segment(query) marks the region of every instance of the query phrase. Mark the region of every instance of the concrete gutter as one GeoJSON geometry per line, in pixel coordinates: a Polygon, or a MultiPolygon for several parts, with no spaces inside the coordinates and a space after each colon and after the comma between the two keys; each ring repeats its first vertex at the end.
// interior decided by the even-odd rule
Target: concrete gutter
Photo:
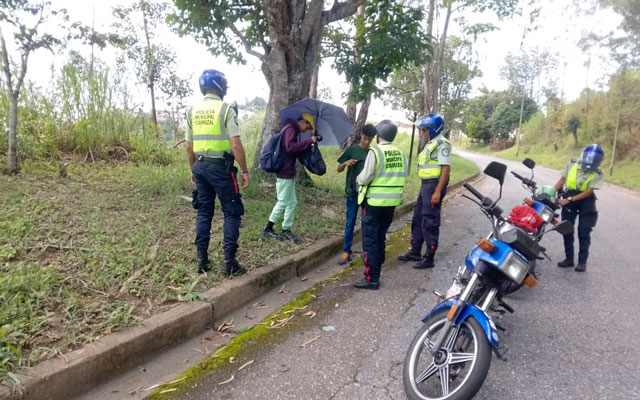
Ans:
{"type": "MultiPolygon", "coordinates": [[[[322,240],[300,252],[280,259],[273,264],[253,270],[247,274],[224,282],[204,293],[204,301],[181,304],[168,311],[145,320],[142,325],[109,335],[70,353],[38,364],[24,373],[20,393],[13,393],[7,386],[0,386],[0,400],[16,399],[23,400],[46,400],[68,399],[81,394],[118,374],[138,364],[152,353],[196,335],[213,326],[214,322],[289,279],[296,276],[301,277],[340,251],[343,243],[342,236],[322,240]]],[[[414,209],[415,200],[401,205],[396,209],[395,218],[400,218],[414,209]]],[[[449,186],[450,191],[477,177],[480,173],[449,186]]],[[[357,238],[361,234],[359,225],[353,234],[357,238]]]]}

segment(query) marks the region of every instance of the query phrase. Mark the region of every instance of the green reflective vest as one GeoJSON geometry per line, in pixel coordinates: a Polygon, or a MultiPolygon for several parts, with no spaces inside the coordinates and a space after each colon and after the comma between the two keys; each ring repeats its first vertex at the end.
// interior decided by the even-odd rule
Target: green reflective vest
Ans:
{"type": "Polygon", "coordinates": [[[567,188],[574,190],[578,190],[582,192],[586,191],[590,182],[595,178],[596,172],[591,172],[588,176],[584,181],[580,188],[578,189],[578,185],[577,180],[579,164],[578,162],[574,162],[568,174],[566,184],[567,188]]]}
{"type": "Polygon", "coordinates": [[[196,155],[205,155],[223,158],[224,152],[231,153],[231,146],[226,126],[226,120],[229,109],[229,105],[219,100],[203,100],[192,108],[191,114],[191,118],[193,133],[193,150],[196,155]]]}
{"type": "Polygon", "coordinates": [[[386,144],[372,148],[376,161],[376,171],[372,180],[368,185],[360,187],[358,199],[358,204],[362,204],[366,197],[367,205],[384,207],[387,206],[397,206],[401,204],[403,190],[408,172],[408,164],[405,156],[396,146],[389,144],[386,144]]]}
{"type": "Polygon", "coordinates": [[[439,178],[441,174],[441,167],[437,160],[433,160],[431,156],[432,152],[436,150],[439,144],[443,142],[450,143],[446,138],[443,137],[440,139],[427,144],[424,149],[419,156],[418,163],[418,176],[423,179],[430,179],[439,178]]]}

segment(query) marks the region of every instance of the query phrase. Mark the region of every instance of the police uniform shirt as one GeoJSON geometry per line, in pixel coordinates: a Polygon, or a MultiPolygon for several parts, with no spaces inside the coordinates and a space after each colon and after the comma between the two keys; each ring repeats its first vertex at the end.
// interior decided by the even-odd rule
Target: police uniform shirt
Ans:
{"type": "MultiPolygon", "coordinates": [[[[238,124],[236,111],[233,108],[229,107],[225,123],[227,131],[229,137],[233,137],[240,136],[239,126],[238,124]]],[[[191,113],[192,113],[192,108],[187,109],[186,118],[187,123],[186,130],[186,141],[191,142],[193,141],[193,133],[191,113]]],[[[214,100],[223,101],[218,95],[212,94],[207,94],[204,96],[204,100],[214,100]]],[[[206,157],[221,158],[219,155],[211,154],[206,154],[206,157]]]]}
{"type": "Polygon", "coordinates": [[[435,142],[439,142],[435,150],[431,152],[430,156],[432,160],[437,161],[439,165],[451,165],[451,147],[450,143],[444,140],[443,134],[440,134],[428,141],[425,147],[426,148],[435,141],[435,142]]]}
{"type": "MultiPolygon", "coordinates": [[[[578,163],[577,175],[576,180],[577,188],[581,188],[585,181],[591,174],[591,172],[586,172],[582,169],[580,161],[571,161],[564,169],[562,175],[565,179],[565,187],[568,180],[569,173],[574,163],[574,162],[578,163]]],[[[600,189],[604,180],[602,172],[598,170],[592,180],[587,184],[587,189],[593,189],[595,190],[600,189]]]]}

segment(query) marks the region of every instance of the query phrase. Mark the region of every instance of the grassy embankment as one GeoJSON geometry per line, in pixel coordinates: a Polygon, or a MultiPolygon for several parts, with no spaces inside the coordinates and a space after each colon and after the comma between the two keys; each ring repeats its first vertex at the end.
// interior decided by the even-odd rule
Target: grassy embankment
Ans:
{"type": "MultiPolygon", "coordinates": [[[[493,151],[488,145],[473,143],[464,140],[460,143],[456,142],[456,145],[468,150],[484,153],[489,153],[496,156],[512,160],[522,160],[527,157],[533,159],[537,164],[556,169],[563,169],[569,161],[574,158],[579,158],[581,152],[584,146],[582,146],[578,149],[574,149],[572,141],[566,140],[559,142],[557,152],[552,145],[540,144],[522,146],[517,158],[515,146],[501,151],[493,151]]],[[[614,167],[613,175],[609,174],[610,158],[610,150],[605,149],[605,158],[601,166],[604,173],[605,181],[621,184],[636,189],[640,189],[640,159],[631,160],[617,161],[614,167]]]]}
{"type": "MultiPolygon", "coordinates": [[[[15,176],[0,175],[0,357],[0,382],[19,383],[18,373],[22,368],[78,347],[111,332],[140,323],[143,319],[173,307],[177,302],[199,300],[204,290],[221,283],[223,279],[214,272],[204,276],[195,273],[195,250],[193,245],[195,212],[189,203],[179,196],[190,196],[189,173],[182,149],[174,149],[165,154],[171,161],[165,165],[106,162],[91,163],[73,162],[67,167],[68,178],[59,177],[58,164],[45,161],[24,161],[21,173],[15,176]]],[[[239,258],[249,269],[261,267],[282,256],[296,252],[322,238],[340,236],[344,222],[344,175],[335,171],[340,149],[323,146],[322,151],[329,171],[324,177],[313,177],[317,186],[298,189],[298,210],[294,230],[307,241],[300,245],[261,239],[260,232],[275,201],[275,188],[271,182],[254,180],[251,187],[242,194],[246,211],[241,229],[239,258]]],[[[215,264],[221,262],[222,214],[217,206],[213,224],[210,256],[215,264]]],[[[260,120],[249,120],[242,125],[243,138],[251,159],[260,120]]],[[[476,172],[475,164],[454,156],[452,181],[459,180],[476,172]]],[[[409,200],[417,196],[419,184],[414,169],[404,197],[409,200]]],[[[397,142],[408,151],[409,137],[401,136],[397,142]]]]}

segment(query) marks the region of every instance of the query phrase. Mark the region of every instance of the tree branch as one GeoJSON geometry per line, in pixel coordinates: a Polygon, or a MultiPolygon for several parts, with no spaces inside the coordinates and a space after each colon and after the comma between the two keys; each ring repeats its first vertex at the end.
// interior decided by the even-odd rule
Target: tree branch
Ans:
{"type": "Polygon", "coordinates": [[[364,3],[364,0],[349,0],[340,4],[335,0],[331,9],[323,12],[322,15],[326,23],[331,23],[336,21],[341,20],[352,15],[356,12],[358,7],[364,3]]]}
{"type": "Polygon", "coordinates": [[[265,59],[265,55],[258,52],[251,48],[247,40],[246,36],[242,34],[242,33],[228,17],[228,15],[223,11],[224,18],[228,23],[231,30],[240,40],[244,46],[247,53],[256,57],[262,61],[265,59]]]}
{"type": "Polygon", "coordinates": [[[8,56],[8,52],[3,34],[0,27],[0,60],[2,63],[2,69],[4,73],[7,87],[7,91],[12,94],[13,94],[12,80],[11,77],[10,64],[8,56]]]}

